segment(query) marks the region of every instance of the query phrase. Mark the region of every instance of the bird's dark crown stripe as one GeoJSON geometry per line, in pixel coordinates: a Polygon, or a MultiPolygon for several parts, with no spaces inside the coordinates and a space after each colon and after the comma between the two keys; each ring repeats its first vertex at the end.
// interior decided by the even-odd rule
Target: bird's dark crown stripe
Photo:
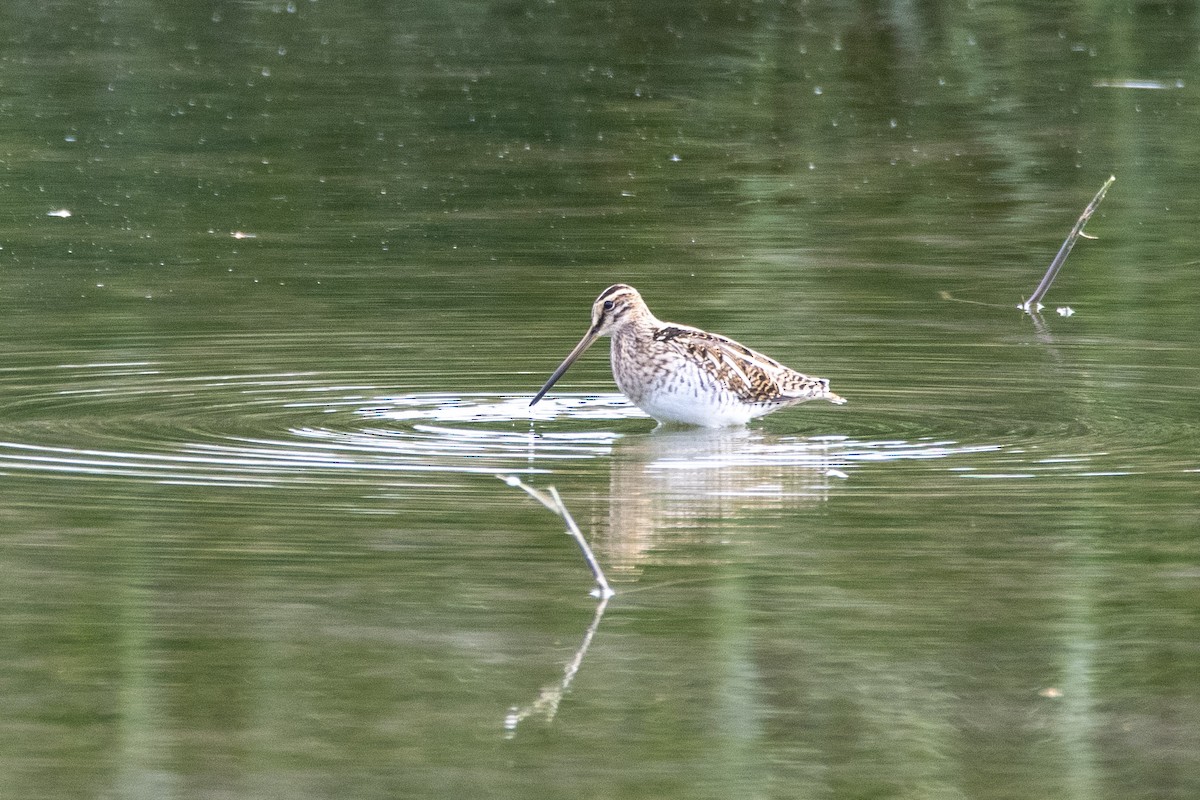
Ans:
{"type": "Polygon", "coordinates": [[[621,291],[629,289],[628,285],[618,284],[607,288],[596,300],[603,300],[621,291]]]}

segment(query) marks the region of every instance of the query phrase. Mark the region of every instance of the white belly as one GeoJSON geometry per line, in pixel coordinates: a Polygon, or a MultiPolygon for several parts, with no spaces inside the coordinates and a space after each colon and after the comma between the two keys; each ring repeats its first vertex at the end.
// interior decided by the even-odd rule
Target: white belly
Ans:
{"type": "Polygon", "coordinates": [[[677,362],[670,369],[649,373],[641,371],[628,373],[614,367],[613,373],[618,387],[635,405],[660,422],[708,427],[719,427],[742,424],[777,407],[769,404],[746,404],[704,370],[677,362]]]}
{"type": "Polygon", "coordinates": [[[660,422],[711,427],[719,427],[744,424],[754,417],[766,412],[766,409],[759,411],[753,407],[739,404],[727,404],[699,401],[693,396],[670,393],[662,393],[640,399],[634,403],[648,414],[660,422]]]}

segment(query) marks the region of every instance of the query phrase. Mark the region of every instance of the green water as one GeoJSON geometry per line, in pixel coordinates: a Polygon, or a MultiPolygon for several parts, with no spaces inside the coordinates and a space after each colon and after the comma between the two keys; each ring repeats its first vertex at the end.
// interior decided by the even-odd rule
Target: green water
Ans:
{"type": "Polygon", "coordinates": [[[6,4],[0,19],[0,798],[323,798],[602,797],[1193,798],[1200,794],[1200,285],[1195,222],[1200,213],[1200,18],[1187,3],[553,3],[339,4],[313,1],[182,4],[114,1],[6,4]],[[727,432],[662,431],[615,393],[603,347],[593,348],[534,410],[527,401],[585,330],[592,298],[616,280],[635,284],[659,317],[721,331],[804,371],[827,377],[848,405],[808,404],[727,432]],[[558,519],[498,475],[560,492],[618,592],[598,617],[589,574],[558,519]],[[1088,200],[1111,173],[1117,180],[1036,318],[1017,311],[1088,200]]]}

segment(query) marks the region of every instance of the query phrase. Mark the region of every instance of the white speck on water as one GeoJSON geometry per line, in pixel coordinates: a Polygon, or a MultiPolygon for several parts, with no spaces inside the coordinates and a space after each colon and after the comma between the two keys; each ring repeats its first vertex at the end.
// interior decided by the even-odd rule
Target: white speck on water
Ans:
{"type": "Polygon", "coordinates": [[[47,216],[51,217],[66,218],[72,217],[72,212],[68,209],[62,208],[47,212],[47,216]]]}
{"type": "Polygon", "coordinates": [[[1177,79],[1173,83],[1159,80],[1130,78],[1128,79],[1118,78],[1116,79],[1100,79],[1093,81],[1092,86],[1098,88],[1112,88],[1158,90],[1162,90],[1174,88],[1183,88],[1184,84],[1182,80],[1177,79]]]}
{"type": "Polygon", "coordinates": [[[1066,317],[1072,316],[1075,312],[1070,306],[1065,306],[1056,308],[1056,312],[1061,316],[1066,317]]]}

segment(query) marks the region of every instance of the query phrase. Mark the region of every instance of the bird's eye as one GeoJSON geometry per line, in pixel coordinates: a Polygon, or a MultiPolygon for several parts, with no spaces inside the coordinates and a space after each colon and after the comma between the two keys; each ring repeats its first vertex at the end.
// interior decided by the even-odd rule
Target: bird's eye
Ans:
{"type": "Polygon", "coordinates": [[[612,311],[614,307],[614,303],[610,300],[606,300],[603,305],[604,311],[612,311]]]}

